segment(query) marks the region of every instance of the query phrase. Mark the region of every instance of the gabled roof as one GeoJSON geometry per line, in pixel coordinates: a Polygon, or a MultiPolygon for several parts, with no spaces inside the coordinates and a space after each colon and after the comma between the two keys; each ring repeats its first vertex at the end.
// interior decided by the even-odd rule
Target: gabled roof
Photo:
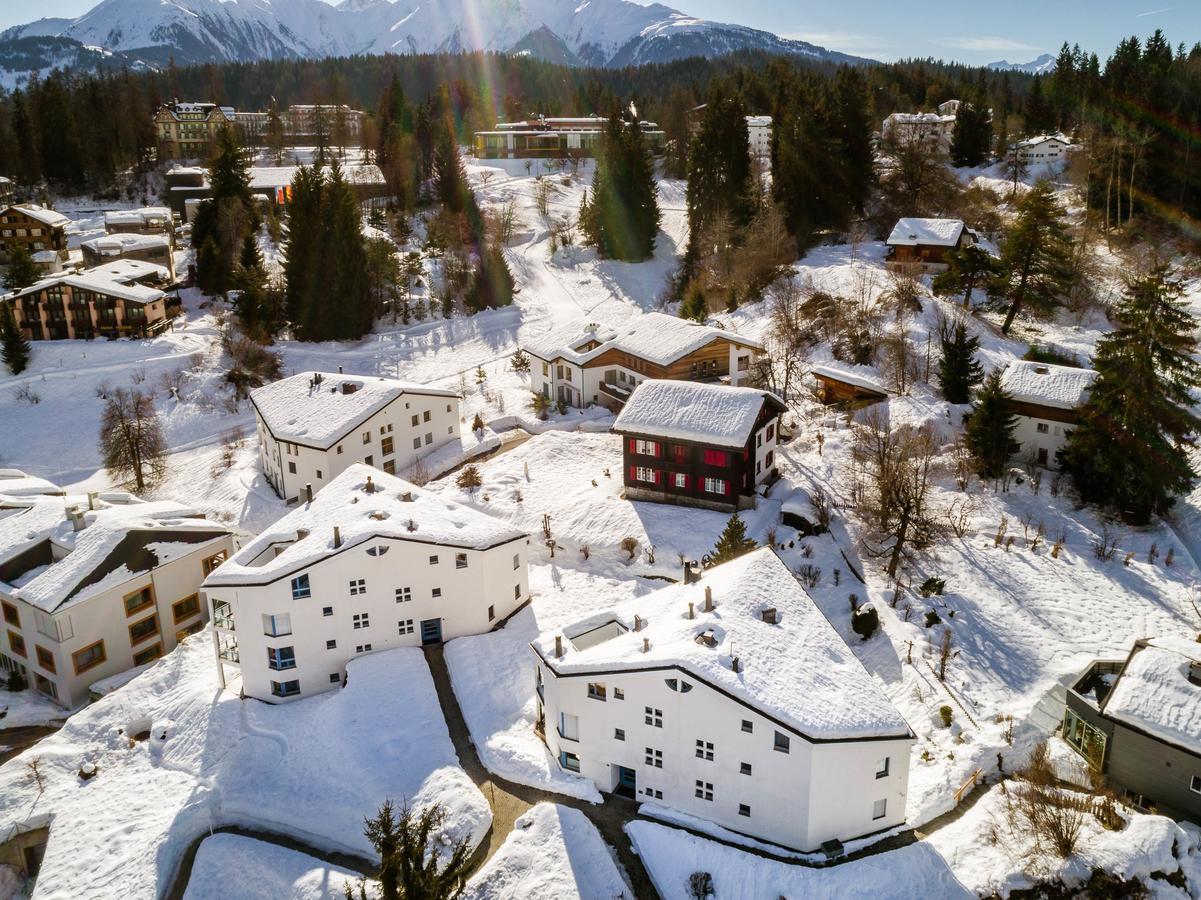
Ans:
{"type": "Polygon", "coordinates": [[[96,237],[82,243],[81,247],[104,256],[120,256],[126,253],[155,248],[170,249],[170,238],[165,234],[141,234],[133,232],[121,232],[96,237]]]}
{"type": "Polygon", "coordinates": [[[752,434],[759,415],[765,403],[776,413],[785,412],[786,406],[772,393],[756,389],[685,381],[650,379],[637,386],[612,426],[613,431],[620,434],[644,435],[690,441],[711,445],[740,448],[746,445],[752,434]]]}
{"type": "Polygon", "coordinates": [[[275,438],[319,449],[328,449],[369,418],[403,395],[457,398],[457,393],[412,382],[377,377],[305,372],[270,383],[251,392],[250,398],[259,416],[275,438]]]}
{"type": "Polygon", "coordinates": [[[105,213],[105,226],[122,225],[141,225],[153,220],[162,220],[169,226],[172,222],[172,211],[167,207],[145,207],[136,209],[112,211],[105,213]]]}
{"type": "Polygon", "coordinates": [[[908,724],[790,572],[770,548],[763,548],[706,571],[700,584],[670,586],[629,601],[563,629],[544,633],[530,646],[559,675],[676,669],[728,694],[813,741],[912,738],[908,724]],[[705,588],[711,589],[715,609],[704,612],[705,588]],[[556,657],[556,636],[562,636],[563,657],[556,657]],[[775,609],[775,622],[764,621],[763,611],[775,609]],[[740,670],[734,672],[732,656],[737,655],[740,670]],[[688,602],[693,604],[694,618],[688,619],[688,602]],[[571,639],[586,634],[590,637],[575,644],[571,639]]]}
{"type": "Polygon", "coordinates": [[[152,277],[162,281],[169,280],[169,274],[164,267],[136,260],[119,259],[81,272],[63,272],[50,275],[19,291],[6,295],[5,299],[14,299],[38,292],[46,288],[59,284],[120,298],[127,301],[144,304],[151,303],[164,297],[163,291],[140,284],[137,279],[152,277]]]}
{"type": "MultiPolygon", "coordinates": [[[[839,382],[867,391],[880,394],[885,397],[889,394],[888,390],[867,374],[860,374],[847,368],[830,365],[810,365],[810,373],[817,377],[839,382]]],[[[869,372],[865,367],[856,367],[869,372]]]]}
{"type": "Polygon", "coordinates": [[[1071,140],[1062,134],[1044,134],[1031,137],[1017,142],[1017,146],[1023,148],[1028,148],[1037,146],[1052,141],[1056,141],[1067,146],[1071,146],[1071,140]]]}
{"type": "Polygon", "coordinates": [[[1136,642],[1116,682],[1103,703],[1102,710],[1105,715],[1201,756],[1201,644],[1187,637],[1165,636],[1136,642]]]}
{"type": "Polygon", "coordinates": [[[888,246],[933,246],[952,247],[957,245],[965,229],[964,221],[953,219],[927,218],[902,218],[896,224],[886,242],[888,246]]]}
{"type": "Polygon", "coordinates": [[[23,214],[35,220],[53,228],[63,227],[70,222],[68,217],[54,210],[46,208],[36,204],[19,204],[10,206],[3,210],[5,214],[13,212],[23,214]]]}
{"type": "Polygon", "coordinates": [[[583,365],[610,349],[620,350],[659,365],[668,365],[718,339],[723,339],[739,345],[761,350],[762,342],[728,331],[657,312],[634,316],[619,323],[610,325],[580,320],[531,339],[522,340],[522,348],[540,359],[549,361],[561,358],[578,365],[583,365]],[[593,343],[592,349],[583,349],[593,343]]]}
{"type": "Polygon", "coordinates": [[[368,466],[355,463],[331,481],[311,501],[305,502],[278,520],[218,568],[205,582],[206,587],[270,583],[313,565],[337,553],[348,552],[374,541],[401,540],[456,548],[481,550],[526,537],[526,533],[492,516],[451,501],[368,466]],[[338,528],[341,544],[335,547],[334,528],[338,528]]]}
{"type": "Polygon", "coordinates": [[[1099,374],[1094,370],[1056,365],[1026,360],[1015,360],[1006,367],[1001,378],[1002,387],[1016,400],[1039,405],[1063,409],[1073,409],[1085,402],[1099,374]]]}

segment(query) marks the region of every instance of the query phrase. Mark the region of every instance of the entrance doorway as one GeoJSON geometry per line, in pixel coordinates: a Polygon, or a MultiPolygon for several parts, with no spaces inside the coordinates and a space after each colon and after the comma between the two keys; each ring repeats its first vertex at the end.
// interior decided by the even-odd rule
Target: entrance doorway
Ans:
{"type": "Polygon", "coordinates": [[[635,799],[637,794],[636,777],[636,773],[634,769],[629,768],[622,766],[616,766],[617,773],[615,785],[613,791],[615,795],[631,799],[635,799]]]}
{"type": "Polygon", "coordinates": [[[426,645],[440,643],[442,639],[441,619],[421,620],[421,636],[422,644],[426,645]]]}

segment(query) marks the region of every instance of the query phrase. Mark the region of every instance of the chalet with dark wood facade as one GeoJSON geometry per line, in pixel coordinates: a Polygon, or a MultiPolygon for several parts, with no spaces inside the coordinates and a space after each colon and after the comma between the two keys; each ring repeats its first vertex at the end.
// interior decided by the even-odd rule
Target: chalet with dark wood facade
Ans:
{"type": "Polygon", "coordinates": [[[531,358],[531,388],[553,402],[579,408],[598,403],[616,412],[626,403],[636,386],[649,379],[724,382],[737,386],[749,378],[753,361],[762,353],[762,342],[730,332],[660,313],[648,313],[611,326],[594,323],[569,325],[523,343],[522,348],[531,358]]]}
{"type": "Polygon", "coordinates": [[[774,394],[756,389],[668,380],[649,380],[639,384],[617,418],[612,430],[623,437],[623,476],[626,498],[727,510],[753,507],[757,489],[774,479],[776,446],[779,439],[779,417],[786,407],[774,394]]]}
{"type": "Polygon", "coordinates": [[[810,373],[816,382],[816,393],[820,402],[828,406],[865,406],[888,399],[888,392],[869,378],[844,369],[828,366],[811,366],[810,373]]]}
{"type": "Polygon", "coordinates": [[[0,212],[0,261],[8,261],[8,255],[15,246],[23,244],[31,255],[51,252],[64,261],[68,253],[66,229],[69,219],[56,211],[34,204],[9,205],[0,212]]]}
{"type": "Polygon", "coordinates": [[[977,235],[960,220],[929,218],[902,218],[897,223],[886,242],[887,250],[886,265],[892,268],[915,267],[927,272],[943,271],[947,266],[946,257],[948,251],[975,243],[977,235]]]}

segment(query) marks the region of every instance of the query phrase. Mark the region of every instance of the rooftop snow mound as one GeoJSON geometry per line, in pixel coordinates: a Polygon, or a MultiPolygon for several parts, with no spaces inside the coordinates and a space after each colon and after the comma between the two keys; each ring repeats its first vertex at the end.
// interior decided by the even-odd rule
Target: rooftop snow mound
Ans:
{"type": "Polygon", "coordinates": [[[118,256],[127,253],[155,248],[170,249],[170,239],[164,234],[142,234],[131,232],[120,232],[97,237],[81,243],[81,247],[87,249],[104,256],[118,256]]]}
{"type": "Polygon", "coordinates": [[[639,384],[615,421],[612,430],[620,434],[650,435],[714,445],[742,448],[750,438],[765,401],[777,413],[785,411],[784,404],[770,392],[749,388],[681,381],[651,379],[639,384]]]}
{"type": "Polygon", "coordinates": [[[964,221],[953,219],[929,218],[903,218],[898,221],[886,242],[890,246],[929,246],[952,247],[957,245],[965,228],[964,221]]]}
{"type": "Polygon", "coordinates": [[[908,724],[772,549],[763,548],[707,571],[699,584],[674,585],[626,602],[611,611],[568,628],[542,634],[531,647],[559,674],[625,671],[673,666],[742,700],[812,741],[913,737],[908,724]],[[563,657],[555,657],[556,636],[602,627],[607,619],[630,629],[580,648],[571,640],[562,640],[563,657]],[[711,590],[714,606],[710,613],[704,610],[706,588],[711,590]],[[774,622],[765,621],[764,612],[775,609],[774,622]],[[693,602],[694,618],[688,619],[688,603],[693,602]],[[738,671],[734,671],[732,652],[738,656],[738,671]]]}
{"type": "Polygon", "coordinates": [[[1001,379],[1002,387],[1016,400],[1046,406],[1067,409],[1074,409],[1085,401],[1098,375],[1094,370],[1055,365],[1035,361],[1017,360],[1010,363],[1004,371],[1001,379]]]}
{"type": "Polygon", "coordinates": [[[668,365],[720,338],[755,349],[762,349],[762,342],[718,328],[704,325],[661,313],[654,312],[635,316],[613,325],[580,321],[561,327],[522,343],[524,349],[535,356],[548,361],[560,358],[578,365],[584,364],[610,349],[621,350],[660,365],[668,365]]]}
{"type": "Polygon", "coordinates": [[[218,568],[205,582],[206,587],[269,583],[314,564],[335,553],[347,551],[373,540],[399,540],[478,550],[525,538],[527,534],[489,515],[452,502],[364,464],[354,464],[330,482],[310,500],[279,519],[218,568]],[[333,529],[338,528],[337,545],[333,529]]]}
{"type": "Polygon", "coordinates": [[[35,204],[28,203],[7,207],[12,209],[51,227],[65,226],[70,221],[68,217],[54,210],[35,204]]]}
{"type": "Polygon", "coordinates": [[[1194,753],[1201,752],[1201,686],[1195,678],[1201,665],[1201,643],[1182,637],[1159,637],[1137,644],[1104,705],[1104,712],[1108,715],[1194,753]]]}
{"type": "Polygon", "coordinates": [[[433,388],[417,383],[377,377],[305,372],[273,382],[251,392],[250,398],[263,422],[275,438],[319,449],[328,449],[368,418],[403,395],[413,395],[458,398],[454,391],[433,388]]]}
{"type": "Polygon", "coordinates": [[[0,496],[7,497],[25,497],[43,495],[64,495],[64,490],[46,479],[29,475],[22,470],[14,469],[0,469],[0,496]]]}

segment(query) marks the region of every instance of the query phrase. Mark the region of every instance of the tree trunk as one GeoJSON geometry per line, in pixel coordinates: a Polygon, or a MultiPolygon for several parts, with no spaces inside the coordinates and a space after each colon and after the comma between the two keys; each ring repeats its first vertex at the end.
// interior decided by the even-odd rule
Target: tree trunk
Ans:
{"type": "Polygon", "coordinates": [[[897,571],[902,555],[904,546],[907,539],[907,534],[910,516],[907,511],[902,514],[897,534],[897,538],[891,553],[890,560],[887,568],[887,572],[890,578],[895,580],[897,571]]]}

